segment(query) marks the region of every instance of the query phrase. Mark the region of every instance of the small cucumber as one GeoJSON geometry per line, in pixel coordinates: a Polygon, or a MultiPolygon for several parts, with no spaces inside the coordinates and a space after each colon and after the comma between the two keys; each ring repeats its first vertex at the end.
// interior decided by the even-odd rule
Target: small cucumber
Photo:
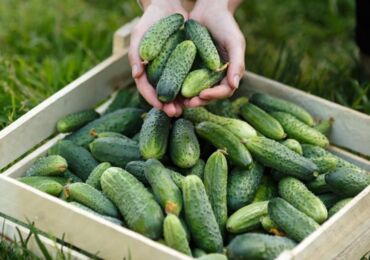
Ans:
{"type": "Polygon", "coordinates": [[[97,167],[96,166],[93,170],[86,181],[87,184],[95,188],[96,189],[101,190],[101,186],[100,181],[102,175],[104,171],[111,167],[111,164],[107,162],[102,162],[104,163],[100,163],[97,167]]]}
{"type": "Polygon", "coordinates": [[[71,132],[76,130],[99,117],[99,115],[95,110],[91,109],[87,110],[73,113],[68,115],[57,122],[57,129],[59,133],[66,133],[71,132]]]}
{"type": "Polygon", "coordinates": [[[330,119],[323,120],[318,123],[320,124],[315,125],[314,128],[318,131],[327,136],[330,134],[331,129],[334,122],[334,118],[328,118],[330,119]]]}
{"type": "Polygon", "coordinates": [[[328,156],[324,156],[315,158],[311,158],[311,161],[317,165],[319,173],[325,173],[335,169],[338,162],[337,158],[334,157],[330,155],[326,155],[328,156]]]}
{"type": "Polygon", "coordinates": [[[190,175],[192,174],[198,176],[202,181],[204,178],[204,174],[205,162],[201,159],[199,159],[194,166],[188,169],[186,169],[182,172],[186,175],[190,175]]]}
{"type": "Polygon", "coordinates": [[[28,176],[49,176],[62,175],[66,170],[68,166],[66,159],[59,155],[50,155],[46,157],[42,157],[36,160],[36,162],[26,171],[25,175],[28,176]]]}
{"type": "Polygon", "coordinates": [[[149,184],[145,176],[145,161],[131,161],[126,165],[125,170],[129,172],[130,173],[141,182],[146,186],[149,185],[149,184]]]}
{"type": "Polygon", "coordinates": [[[279,229],[279,228],[272,220],[268,215],[261,217],[260,221],[263,228],[263,229],[269,233],[273,234],[277,236],[285,236],[285,233],[280,230],[279,229]]]}
{"type": "Polygon", "coordinates": [[[278,192],[278,189],[276,184],[273,179],[269,176],[268,175],[264,175],[262,178],[260,185],[259,185],[254,197],[253,202],[267,201],[277,196],[278,192]]]}
{"type": "Polygon", "coordinates": [[[117,93],[112,102],[108,107],[104,114],[107,114],[116,111],[116,110],[128,107],[133,95],[135,91],[136,90],[132,87],[125,87],[127,88],[120,89],[117,93]]]}
{"type": "Polygon", "coordinates": [[[293,151],[299,154],[299,155],[303,155],[303,152],[301,144],[296,140],[294,139],[287,139],[283,141],[282,140],[282,144],[286,146],[293,151]]]}
{"type": "Polygon", "coordinates": [[[166,244],[167,245],[172,248],[178,251],[190,256],[192,255],[187,238],[187,235],[178,217],[174,215],[170,214],[169,213],[164,220],[163,229],[164,237],[166,244]]]}
{"type": "Polygon", "coordinates": [[[328,210],[337,202],[342,198],[336,194],[332,193],[325,193],[323,194],[318,195],[318,197],[324,204],[328,210]]]}
{"type": "Polygon", "coordinates": [[[347,198],[343,199],[339,201],[333,206],[329,209],[329,218],[331,217],[339,211],[353,199],[351,198],[347,198]]]}
{"type": "Polygon", "coordinates": [[[321,174],[314,179],[306,183],[307,188],[315,194],[319,194],[327,192],[330,192],[330,188],[329,187],[326,183],[325,180],[325,175],[327,174],[321,174]]]}
{"type": "Polygon", "coordinates": [[[18,179],[19,181],[39,190],[54,196],[58,196],[62,191],[63,190],[63,186],[67,183],[68,179],[61,177],[38,176],[37,176],[32,176],[28,177],[22,177],[18,179]]]}

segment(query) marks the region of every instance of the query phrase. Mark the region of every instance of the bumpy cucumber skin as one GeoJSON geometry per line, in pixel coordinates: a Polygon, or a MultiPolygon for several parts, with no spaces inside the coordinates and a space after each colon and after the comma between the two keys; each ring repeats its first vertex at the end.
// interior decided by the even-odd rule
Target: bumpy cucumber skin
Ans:
{"type": "Polygon", "coordinates": [[[346,198],[344,199],[343,199],[334,204],[334,206],[332,206],[329,210],[329,218],[333,216],[335,214],[340,210],[353,199],[351,198],[346,198]]]}
{"type": "Polygon", "coordinates": [[[219,226],[220,231],[223,237],[225,234],[225,228],[228,216],[227,201],[227,188],[228,170],[227,161],[222,151],[218,150],[211,155],[208,159],[205,166],[204,173],[204,186],[217,222],[219,226]]]}
{"type": "Polygon", "coordinates": [[[273,140],[258,136],[257,137],[253,137],[246,141],[246,145],[248,149],[252,154],[255,159],[266,166],[273,168],[287,175],[293,176],[303,180],[312,180],[317,171],[317,167],[314,163],[307,159],[294,152],[285,146],[273,140]]]}
{"type": "Polygon", "coordinates": [[[310,217],[318,223],[323,223],[327,219],[328,215],[327,209],[320,199],[317,197],[310,191],[307,188],[302,182],[295,178],[291,177],[286,177],[281,180],[278,185],[279,189],[279,195],[297,209],[304,213],[310,217]]]}
{"type": "Polygon", "coordinates": [[[140,109],[136,108],[124,108],[115,111],[111,113],[105,115],[89,123],[75,132],[65,138],[71,141],[78,145],[82,146],[87,147],[90,142],[94,140],[94,138],[91,134],[92,131],[101,132],[116,132],[124,134],[129,136],[139,131],[142,124],[142,120],[141,116],[144,111],[140,109]]]}
{"type": "Polygon", "coordinates": [[[193,41],[198,51],[200,56],[205,64],[210,70],[215,71],[221,67],[221,60],[216,47],[213,42],[211,37],[207,29],[195,20],[189,19],[191,20],[186,21],[185,26],[185,30],[187,37],[193,41]]]}
{"type": "Polygon", "coordinates": [[[103,215],[114,217],[119,217],[118,211],[114,204],[106,197],[104,196],[102,192],[96,189],[85,183],[73,183],[64,187],[64,192],[67,198],[74,201],[78,202],[86,206],[103,215]]]}
{"type": "Polygon", "coordinates": [[[149,29],[144,35],[140,42],[139,47],[139,53],[141,58],[145,61],[150,61],[157,57],[160,53],[166,42],[170,36],[174,33],[184,24],[184,18],[180,13],[176,13],[163,18],[155,23],[149,29]]]}
{"type": "Polygon", "coordinates": [[[206,109],[210,112],[216,115],[229,118],[238,118],[238,113],[235,113],[233,109],[232,102],[228,99],[224,99],[220,100],[214,100],[210,102],[206,105],[206,109]]]}
{"type": "Polygon", "coordinates": [[[304,109],[300,106],[288,101],[271,96],[267,94],[256,93],[250,98],[250,102],[258,106],[264,110],[268,112],[279,111],[291,114],[306,124],[310,126],[314,126],[314,120],[312,116],[304,109]]]}
{"type": "Polygon", "coordinates": [[[111,113],[119,109],[125,108],[129,106],[130,101],[135,91],[136,90],[132,87],[126,87],[128,88],[124,88],[118,91],[114,99],[107,109],[104,113],[105,114],[111,113]]]}
{"type": "Polygon", "coordinates": [[[18,179],[19,181],[39,190],[54,196],[58,196],[62,191],[63,189],[63,185],[64,185],[69,181],[65,178],[61,177],[38,176],[32,176],[28,177],[22,177],[18,179]]]}
{"type": "Polygon", "coordinates": [[[286,201],[280,198],[275,198],[270,200],[268,206],[268,213],[270,217],[278,226],[281,229],[291,238],[297,241],[301,241],[310,234],[319,228],[319,224],[318,224],[311,218],[294,207],[286,201]]]}
{"type": "Polygon", "coordinates": [[[230,173],[227,185],[227,193],[228,207],[230,211],[235,211],[246,205],[252,201],[257,191],[261,181],[263,173],[263,167],[257,163],[255,161],[249,169],[241,168],[234,168],[230,173]]]}
{"type": "Polygon", "coordinates": [[[163,102],[170,102],[174,100],[179,92],[184,81],[187,75],[190,70],[195,58],[196,52],[196,47],[192,41],[186,40],[176,46],[175,50],[171,54],[168,60],[161,76],[156,87],[158,99],[163,102]]]}
{"type": "Polygon", "coordinates": [[[318,197],[324,204],[328,210],[337,202],[342,198],[336,194],[332,193],[325,193],[323,194],[318,195],[318,197]]]}
{"type": "Polygon", "coordinates": [[[99,138],[90,143],[90,150],[92,154],[98,161],[103,162],[108,162],[115,166],[124,168],[128,162],[135,160],[139,160],[141,157],[139,146],[136,141],[121,139],[123,138],[111,137],[105,137],[103,138],[99,138]]]}
{"type": "Polygon", "coordinates": [[[315,194],[319,194],[327,192],[330,192],[330,188],[329,187],[326,183],[325,180],[325,175],[327,174],[321,174],[314,179],[306,183],[307,188],[315,194]]]}
{"type": "Polygon", "coordinates": [[[87,184],[93,187],[98,190],[102,190],[101,189],[100,179],[104,171],[111,167],[111,164],[107,162],[102,162],[104,163],[100,163],[97,167],[96,166],[93,170],[86,181],[86,185],[87,184]]]}
{"type": "Polygon", "coordinates": [[[139,146],[141,154],[145,160],[150,158],[161,159],[166,152],[169,134],[170,124],[170,118],[162,111],[155,108],[152,108],[148,113],[140,131],[139,146]]]}
{"type": "Polygon", "coordinates": [[[324,120],[320,121],[320,123],[314,126],[315,129],[320,132],[326,136],[328,136],[330,133],[332,126],[334,122],[334,119],[332,118],[331,118],[324,120]]]}
{"type": "Polygon", "coordinates": [[[349,197],[353,197],[360,193],[364,189],[370,184],[370,173],[349,168],[340,168],[329,173],[325,175],[325,181],[329,187],[331,191],[339,195],[349,197]]]}
{"type": "Polygon", "coordinates": [[[282,140],[282,144],[286,146],[293,151],[299,154],[299,155],[303,155],[303,152],[301,144],[296,140],[294,139],[287,139],[283,141],[282,140]]]}
{"type": "Polygon", "coordinates": [[[111,167],[103,173],[101,179],[102,191],[113,201],[120,211],[129,228],[150,238],[157,240],[162,237],[163,220],[164,218],[161,207],[159,205],[155,200],[152,194],[138,180],[125,170],[115,167],[111,167]]]}
{"type": "Polygon", "coordinates": [[[315,163],[317,165],[319,173],[325,173],[335,169],[338,162],[338,161],[335,157],[328,155],[326,156],[324,156],[315,158],[311,158],[311,161],[315,163]]]}
{"type": "Polygon", "coordinates": [[[192,255],[187,238],[187,235],[178,217],[172,214],[168,214],[165,219],[163,225],[164,231],[163,229],[164,237],[165,241],[168,246],[178,251],[190,256],[192,255]]]}
{"type": "Polygon", "coordinates": [[[148,65],[146,70],[148,78],[151,84],[155,86],[158,82],[162,73],[171,54],[176,47],[184,38],[183,32],[181,31],[177,31],[169,37],[158,56],[151,62],[148,65]]]}
{"type": "Polygon", "coordinates": [[[190,175],[192,174],[198,176],[202,181],[204,178],[204,172],[205,164],[204,160],[200,159],[199,159],[194,166],[188,169],[186,169],[182,172],[186,175],[190,175]]]}
{"type": "Polygon", "coordinates": [[[70,141],[66,140],[59,140],[53,147],[49,149],[48,154],[50,155],[54,155],[56,154],[61,156],[67,160],[69,169],[84,181],[86,181],[89,176],[91,172],[98,164],[98,163],[90,153],[84,148],[77,145],[70,141]]]}
{"type": "Polygon", "coordinates": [[[235,237],[227,247],[227,255],[229,260],[250,259],[255,259],[268,260],[275,259],[279,254],[285,250],[290,250],[294,248],[297,244],[292,240],[287,238],[255,233],[248,233],[235,237]]]}
{"type": "Polygon", "coordinates": [[[183,181],[183,188],[182,186],[185,213],[185,217],[193,238],[195,245],[209,253],[214,252],[222,252],[223,248],[223,241],[220,230],[209,201],[203,184],[200,178],[194,175],[188,175],[183,181]]]}
{"type": "Polygon", "coordinates": [[[189,121],[185,119],[178,119],[173,125],[170,137],[170,142],[169,151],[172,162],[177,166],[181,168],[189,168],[195,165],[199,159],[200,155],[200,148],[198,140],[196,136],[193,124],[189,121]]]}
{"type": "Polygon", "coordinates": [[[162,207],[167,214],[173,214],[179,216],[182,209],[183,203],[181,192],[177,185],[173,181],[170,175],[169,170],[164,167],[158,160],[154,159],[150,159],[145,162],[145,176],[151,187],[155,196],[160,203],[162,207]]]}
{"type": "Polygon", "coordinates": [[[46,157],[42,157],[36,160],[36,162],[26,171],[25,175],[28,176],[51,176],[62,175],[66,170],[68,166],[66,159],[59,155],[50,155],[46,157]]]}
{"type": "Polygon", "coordinates": [[[264,175],[261,180],[261,182],[255,194],[254,198],[252,202],[268,201],[269,200],[277,196],[278,192],[278,189],[276,184],[272,178],[272,177],[268,175],[264,175]]]}
{"type": "Polygon", "coordinates": [[[224,72],[215,72],[204,68],[202,69],[194,70],[189,73],[186,77],[182,85],[181,92],[182,96],[189,98],[199,95],[199,93],[205,89],[212,87],[214,85],[221,80],[224,76],[224,72]]]}
{"type": "Polygon", "coordinates": [[[57,121],[57,129],[59,133],[66,133],[74,131],[78,129],[88,123],[98,118],[100,116],[99,115],[95,110],[91,109],[74,113],[70,114],[63,118],[57,121]]]}
{"type": "Polygon", "coordinates": [[[272,112],[271,114],[283,127],[288,136],[297,140],[301,142],[320,146],[321,147],[325,147],[329,145],[329,141],[326,136],[321,133],[313,128],[300,121],[300,120],[288,113],[280,112],[272,112]]]}
{"type": "Polygon", "coordinates": [[[149,184],[145,176],[145,161],[131,161],[126,165],[125,170],[129,172],[130,173],[141,182],[146,186],[149,185],[149,184]]]}
{"type": "Polygon", "coordinates": [[[251,155],[238,138],[232,134],[232,133],[221,126],[211,122],[206,121],[196,125],[196,132],[198,135],[214,145],[216,147],[220,149],[226,150],[227,155],[234,164],[238,166],[245,167],[249,165],[252,161],[251,155]]]}
{"type": "Polygon", "coordinates": [[[256,106],[251,103],[248,103],[240,107],[240,112],[241,116],[257,130],[265,136],[272,139],[280,140],[286,137],[284,130],[280,123],[278,121],[263,110],[256,106]]]}
{"type": "Polygon", "coordinates": [[[235,212],[228,218],[226,227],[228,232],[235,233],[242,233],[256,229],[260,226],[260,218],[267,214],[268,201],[264,201],[262,202],[258,202],[250,204],[241,208],[235,212]]]}

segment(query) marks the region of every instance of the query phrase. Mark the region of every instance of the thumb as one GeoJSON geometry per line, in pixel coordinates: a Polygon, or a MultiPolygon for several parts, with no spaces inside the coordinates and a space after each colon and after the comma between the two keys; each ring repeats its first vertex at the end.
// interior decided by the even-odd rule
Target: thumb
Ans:
{"type": "Polygon", "coordinates": [[[235,38],[227,44],[227,51],[229,59],[229,65],[227,73],[227,78],[229,85],[233,88],[238,88],[240,79],[242,78],[245,68],[245,64],[244,60],[245,54],[245,40],[243,36],[239,34],[239,36],[235,38]]]}
{"type": "Polygon", "coordinates": [[[131,64],[132,72],[132,76],[133,78],[137,78],[141,76],[144,72],[144,65],[141,60],[139,53],[139,47],[140,41],[144,33],[139,30],[135,29],[132,33],[131,35],[129,51],[128,55],[130,66],[131,64]]]}

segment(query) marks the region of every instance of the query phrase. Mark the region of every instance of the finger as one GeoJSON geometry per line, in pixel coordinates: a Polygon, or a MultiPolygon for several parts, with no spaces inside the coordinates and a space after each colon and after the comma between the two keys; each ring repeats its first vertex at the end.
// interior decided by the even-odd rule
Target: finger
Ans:
{"type": "Polygon", "coordinates": [[[170,103],[164,104],[163,107],[163,111],[170,117],[174,117],[176,114],[176,108],[174,102],[172,102],[170,103]]]}
{"type": "Polygon", "coordinates": [[[128,54],[130,64],[132,69],[132,76],[133,78],[137,78],[141,76],[144,72],[144,66],[139,54],[139,48],[140,40],[142,37],[144,33],[141,29],[135,29],[132,33],[131,35],[129,51],[129,56],[128,54]]]}
{"type": "Polygon", "coordinates": [[[229,97],[234,93],[235,89],[227,84],[224,80],[220,85],[202,91],[199,96],[200,96],[201,99],[209,100],[216,99],[221,99],[229,97]]]}
{"type": "Polygon", "coordinates": [[[179,102],[175,102],[175,106],[176,110],[175,117],[180,117],[182,113],[182,107],[180,103],[179,102]]]}
{"type": "Polygon", "coordinates": [[[242,35],[237,37],[229,40],[226,46],[229,59],[229,66],[227,71],[227,75],[228,83],[232,88],[238,88],[240,79],[243,75],[245,68],[245,64],[244,60],[245,56],[245,40],[243,36],[242,35]]]}
{"type": "Polygon", "coordinates": [[[158,100],[156,91],[148,81],[146,76],[144,73],[141,77],[137,78],[135,78],[135,82],[138,90],[143,97],[149,104],[158,109],[162,109],[163,105],[159,100],[158,100]]]}
{"type": "Polygon", "coordinates": [[[206,105],[209,102],[206,100],[204,100],[199,97],[194,97],[190,99],[184,101],[185,106],[188,107],[197,107],[206,105]]]}

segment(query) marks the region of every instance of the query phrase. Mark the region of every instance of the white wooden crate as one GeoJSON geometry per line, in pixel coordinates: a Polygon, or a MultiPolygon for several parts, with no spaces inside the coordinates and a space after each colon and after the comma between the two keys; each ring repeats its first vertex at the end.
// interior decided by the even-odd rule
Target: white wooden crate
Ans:
{"type": "MultiPolygon", "coordinates": [[[[65,234],[65,240],[79,248],[107,259],[121,259],[125,256],[134,259],[188,259],[190,258],[132,231],[106,221],[72,206],[65,202],[18,182],[14,178],[21,176],[34,160],[45,153],[62,135],[51,137],[54,133],[56,121],[68,113],[88,108],[107,97],[117,85],[123,85],[130,80],[130,69],[127,58],[127,50],[129,35],[136,20],[115,32],[113,55],[45,101],[5,129],[0,132],[0,169],[13,162],[40,142],[46,142],[18,161],[0,175],[0,211],[14,218],[33,221],[39,229],[51,233],[60,238],[65,234]]],[[[329,259],[334,258],[353,259],[358,258],[370,250],[370,186],[342,210],[291,251],[281,255],[279,259],[310,259],[314,258],[329,259]]],[[[248,95],[255,91],[265,92],[300,104],[318,118],[327,118],[331,116],[335,118],[334,128],[330,138],[333,144],[370,156],[370,117],[255,74],[246,72],[244,81],[239,90],[239,95],[248,95]]],[[[370,171],[370,162],[333,146],[331,151],[370,171]]]]}

